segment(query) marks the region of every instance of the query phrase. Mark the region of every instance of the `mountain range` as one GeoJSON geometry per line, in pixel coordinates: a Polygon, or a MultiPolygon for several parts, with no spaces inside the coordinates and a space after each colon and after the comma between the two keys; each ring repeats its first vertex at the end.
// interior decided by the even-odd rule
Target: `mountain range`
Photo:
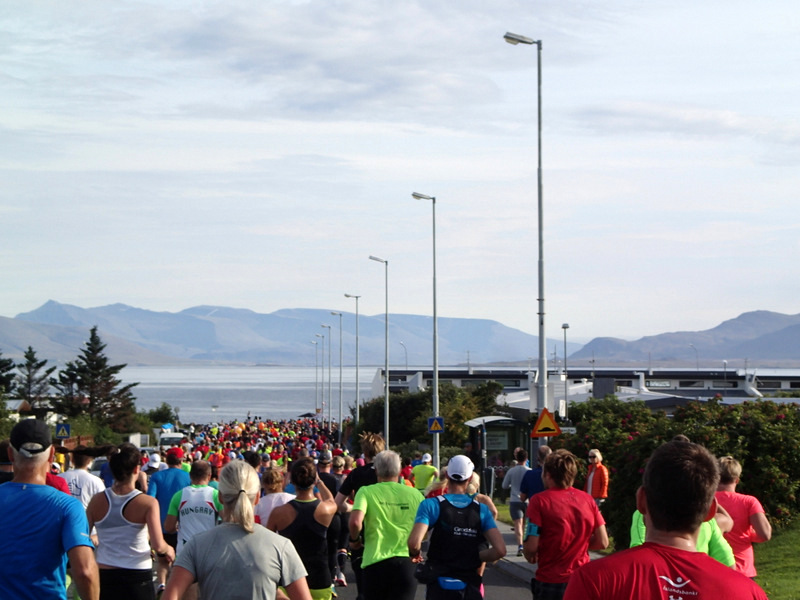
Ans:
{"type": "MultiPolygon", "coordinates": [[[[113,362],[135,365],[173,365],[203,362],[310,366],[330,358],[335,366],[339,364],[339,317],[324,309],[284,309],[268,314],[230,307],[196,306],[176,313],[151,311],[120,304],[85,309],[51,300],[35,310],[9,318],[0,316],[0,351],[4,357],[19,359],[28,346],[33,346],[39,356],[59,365],[75,359],[95,324],[113,362]]],[[[577,366],[595,361],[596,366],[635,363],[670,366],[717,364],[723,360],[749,360],[752,366],[800,366],[800,315],[788,315],[767,311],[752,311],[729,320],[709,330],[664,333],[631,341],[608,337],[596,338],[587,344],[568,343],[568,362],[577,366]]],[[[439,317],[439,365],[527,364],[538,351],[537,337],[492,320],[439,317]]],[[[432,343],[432,316],[389,314],[390,365],[431,365],[432,343]]],[[[384,314],[359,316],[359,358],[361,365],[381,365],[384,361],[384,314]]],[[[355,365],[355,313],[343,313],[341,320],[342,364],[355,365]]],[[[548,339],[547,346],[563,354],[563,339],[548,339]]]]}

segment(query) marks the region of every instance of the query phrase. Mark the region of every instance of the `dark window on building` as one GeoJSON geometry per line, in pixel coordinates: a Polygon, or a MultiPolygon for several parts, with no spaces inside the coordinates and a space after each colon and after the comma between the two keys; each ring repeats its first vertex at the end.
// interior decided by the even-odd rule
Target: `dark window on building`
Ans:
{"type": "Polygon", "coordinates": [[[738,382],[732,381],[720,380],[722,381],[712,381],[712,388],[738,388],[738,382]]]}
{"type": "Polygon", "coordinates": [[[679,388],[703,388],[705,383],[701,380],[683,380],[679,382],[679,388]]]}

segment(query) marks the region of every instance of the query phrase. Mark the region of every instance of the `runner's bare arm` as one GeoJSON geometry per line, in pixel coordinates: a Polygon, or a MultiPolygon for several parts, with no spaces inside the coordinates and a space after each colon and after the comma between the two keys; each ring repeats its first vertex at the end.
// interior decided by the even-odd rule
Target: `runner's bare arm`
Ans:
{"type": "Polygon", "coordinates": [[[407,543],[410,557],[413,559],[420,555],[422,542],[427,534],[428,529],[428,525],[424,523],[415,523],[409,536],[407,543]]]}
{"type": "Polygon", "coordinates": [[[303,577],[286,586],[286,590],[290,599],[291,600],[313,600],[307,584],[306,578],[303,577]]]}
{"type": "Polygon", "coordinates": [[[174,566],[170,574],[165,591],[162,596],[161,600],[180,600],[185,592],[194,581],[193,575],[185,568],[178,566],[174,566]]]}
{"type": "Polygon", "coordinates": [[[80,597],[85,600],[99,600],[100,591],[99,572],[98,568],[94,555],[94,550],[88,546],[75,546],[68,551],[71,575],[77,587],[80,597]]]}
{"type": "Polygon", "coordinates": [[[481,551],[479,555],[481,562],[495,563],[506,555],[506,546],[501,533],[497,527],[484,532],[484,535],[490,544],[490,547],[481,551]]]}
{"type": "Polygon", "coordinates": [[[772,528],[764,513],[757,513],[750,516],[750,522],[756,534],[752,541],[759,542],[765,542],[771,539],[772,528]]]}
{"type": "Polygon", "coordinates": [[[609,543],[609,539],[605,525],[600,525],[592,534],[589,541],[589,550],[599,550],[607,548],[609,543]]]}

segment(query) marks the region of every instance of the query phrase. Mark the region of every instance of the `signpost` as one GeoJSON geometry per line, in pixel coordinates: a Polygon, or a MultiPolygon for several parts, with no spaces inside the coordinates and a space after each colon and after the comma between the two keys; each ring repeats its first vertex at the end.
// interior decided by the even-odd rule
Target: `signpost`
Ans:
{"type": "Polygon", "coordinates": [[[536,423],[533,428],[530,435],[531,438],[550,437],[560,435],[562,432],[551,413],[545,408],[543,408],[536,423]]]}
{"type": "Polygon", "coordinates": [[[432,417],[428,418],[428,434],[439,434],[444,432],[444,421],[443,417],[439,416],[437,417],[432,417]]]}
{"type": "Polygon", "coordinates": [[[55,437],[58,439],[67,439],[71,437],[71,426],[65,423],[61,423],[56,425],[56,433],[55,437]]]}

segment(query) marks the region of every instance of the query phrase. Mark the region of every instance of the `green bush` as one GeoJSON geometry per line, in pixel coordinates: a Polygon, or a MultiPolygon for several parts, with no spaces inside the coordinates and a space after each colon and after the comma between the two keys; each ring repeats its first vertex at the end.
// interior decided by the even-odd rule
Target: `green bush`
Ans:
{"type": "Polygon", "coordinates": [[[623,402],[613,397],[573,405],[570,409],[570,416],[577,430],[576,435],[564,435],[554,438],[551,443],[552,448],[563,447],[573,452],[580,460],[581,466],[576,485],[582,486],[585,479],[587,451],[592,448],[600,449],[609,472],[609,497],[601,510],[619,549],[629,546],[631,517],[635,507],[635,491],[639,487],[646,462],[654,449],[678,434],[684,434],[693,441],[704,445],[717,456],[732,455],[743,464],[743,472],[738,491],[756,496],[761,501],[772,524],[778,528],[784,527],[799,510],[800,462],[796,460],[795,453],[800,444],[800,407],[796,404],[779,404],[769,401],[746,402],[738,405],[723,405],[714,399],[706,403],[692,402],[676,411],[671,418],[661,412],[652,413],[642,401],[623,402]]]}

